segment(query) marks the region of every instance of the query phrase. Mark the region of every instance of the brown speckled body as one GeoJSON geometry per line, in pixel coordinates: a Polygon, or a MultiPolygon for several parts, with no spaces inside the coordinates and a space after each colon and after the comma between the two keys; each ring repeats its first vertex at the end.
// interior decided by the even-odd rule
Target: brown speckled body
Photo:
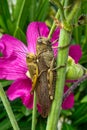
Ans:
{"type": "Polygon", "coordinates": [[[51,71],[52,75],[52,78],[50,77],[47,78],[48,71],[50,68],[50,67],[53,68],[55,67],[55,61],[53,62],[53,66],[51,67],[51,63],[54,57],[53,52],[51,45],[51,44],[48,39],[44,38],[46,39],[40,37],[37,41],[37,47],[36,49],[38,57],[38,61],[37,63],[38,67],[38,71],[40,75],[39,74],[37,85],[36,90],[38,101],[39,105],[40,104],[42,112],[41,110],[41,113],[42,117],[45,117],[43,118],[47,117],[48,114],[52,103],[52,101],[54,99],[51,99],[50,96],[53,98],[54,96],[55,81],[56,71],[52,71],[51,69],[52,73],[51,71]],[[50,80],[52,80],[52,86],[50,86],[50,80]]]}

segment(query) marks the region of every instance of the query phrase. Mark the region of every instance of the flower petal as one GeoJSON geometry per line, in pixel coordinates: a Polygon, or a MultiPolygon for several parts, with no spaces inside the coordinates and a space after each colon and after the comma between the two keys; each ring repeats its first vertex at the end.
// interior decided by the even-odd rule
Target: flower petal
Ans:
{"type": "MultiPolygon", "coordinates": [[[[52,36],[51,42],[55,42],[52,47],[57,47],[58,46],[58,42],[60,31],[60,29],[58,27],[54,32],[52,36]],[[56,40],[57,40],[57,41],[56,42],[56,40]]],[[[53,48],[54,54],[54,56],[57,56],[58,50],[58,48],[53,48]]]]}
{"type": "Polygon", "coordinates": [[[21,99],[23,103],[27,108],[32,109],[33,107],[33,95],[29,94],[31,95],[27,94],[29,95],[23,96],[22,95],[21,99]]]}
{"type": "Polygon", "coordinates": [[[75,63],[79,63],[78,62],[82,56],[82,51],[80,46],[78,45],[71,45],[69,49],[69,54],[75,61],[75,63]]]}
{"type": "MultiPolygon", "coordinates": [[[[74,94],[72,93],[63,101],[62,106],[63,109],[69,109],[73,107],[74,105],[74,94]]],[[[69,87],[65,86],[64,91],[65,92],[69,89],[67,88],[69,87]]]]}
{"type": "Polygon", "coordinates": [[[7,34],[6,34],[2,36],[0,40],[0,48],[1,54],[2,52],[4,56],[10,56],[14,51],[15,54],[23,59],[24,56],[28,51],[27,47],[19,40],[7,34]]]}
{"type": "Polygon", "coordinates": [[[27,76],[25,74],[27,70],[26,61],[26,54],[28,51],[27,47],[20,41],[17,39],[9,35],[5,34],[5,36],[4,34],[0,40],[0,50],[3,54],[3,57],[0,57],[0,79],[14,80],[18,78],[23,78],[27,76]]]}
{"type": "Polygon", "coordinates": [[[37,38],[41,36],[46,37],[48,36],[49,32],[49,30],[45,23],[41,22],[34,22],[30,23],[27,29],[27,37],[28,49],[30,53],[34,53],[35,55],[36,51],[36,46],[37,38]]]}
{"type": "Polygon", "coordinates": [[[8,89],[7,91],[7,95],[11,101],[12,100],[13,100],[17,98],[21,98],[22,101],[25,106],[31,109],[33,106],[33,95],[30,94],[32,83],[31,85],[31,80],[27,78],[25,79],[19,79],[14,82],[8,89]]]}
{"type": "Polygon", "coordinates": [[[0,79],[15,80],[19,78],[25,78],[26,76],[27,69],[26,62],[23,61],[16,56],[14,55],[16,54],[13,54],[9,57],[1,57],[0,60],[0,79]]]}

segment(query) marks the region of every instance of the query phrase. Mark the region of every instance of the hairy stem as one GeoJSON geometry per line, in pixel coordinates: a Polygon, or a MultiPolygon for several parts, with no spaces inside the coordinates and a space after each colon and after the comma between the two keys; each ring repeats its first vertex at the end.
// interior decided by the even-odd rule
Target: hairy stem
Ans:
{"type": "Polygon", "coordinates": [[[35,130],[36,122],[36,110],[37,112],[36,103],[36,92],[34,90],[34,99],[33,108],[32,121],[32,130],[35,130]]]}
{"type": "Polygon", "coordinates": [[[77,17],[76,13],[77,14],[80,8],[81,4],[81,0],[76,0],[72,9],[70,13],[67,17],[67,21],[70,22],[71,22],[73,17],[74,19],[76,15],[77,17]]]}
{"type": "MultiPolygon", "coordinates": [[[[48,39],[51,39],[53,33],[56,27],[55,22],[55,20],[52,25],[51,29],[48,36],[48,39]]],[[[58,19],[60,16],[60,9],[58,9],[58,10],[55,17],[56,18],[58,19]]],[[[64,1],[64,0],[62,0],[61,3],[62,5],[64,1]]]]}
{"type": "Polygon", "coordinates": [[[87,74],[85,75],[80,78],[74,83],[73,84],[64,94],[63,99],[64,101],[70,94],[71,93],[77,88],[79,84],[83,82],[85,80],[87,80],[87,74]]]}
{"type": "Polygon", "coordinates": [[[59,0],[51,0],[52,2],[58,6],[60,10],[60,14],[63,21],[65,20],[64,12],[63,7],[59,0]]]}
{"type": "MultiPolygon", "coordinates": [[[[46,130],[57,130],[57,126],[60,113],[61,107],[63,96],[64,86],[65,82],[66,66],[65,67],[61,67],[59,66],[63,66],[66,65],[68,57],[68,53],[69,49],[68,45],[69,45],[71,38],[72,29],[68,29],[64,28],[65,29],[61,29],[60,33],[59,42],[59,47],[57,59],[57,66],[60,67],[61,68],[57,70],[57,78],[55,90],[55,94],[51,109],[51,111],[48,117],[46,130]],[[61,50],[61,46],[62,48],[63,46],[67,46],[67,47],[63,49],[63,47],[61,50]]],[[[80,0],[76,0],[75,3],[75,4],[72,11],[70,12],[69,17],[67,16],[68,17],[67,21],[64,22],[68,24],[66,25],[71,28],[70,23],[73,19],[75,16],[75,12],[78,12],[78,7],[79,7],[81,3],[80,4],[80,0]]]]}
{"type": "MultiPolygon", "coordinates": [[[[65,75],[66,67],[60,67],[62,68],[58,69],[57,74],[57,78],[55,92],[54,102],[53,100],[51,111],[49,115],[47,125],[47,129],[45,130],[55,130],[57,129],[57,125],[60,112],[62,100],[64,87],[65,79],[65,75]]],[[[68,46],[67,48],[61,49],[58,50],[57,66],[59,67],[62,66],[66,65],[67,60],[68,56],[68,46]]],[[[66,31],[67,30],[61,29],[60,34],[59,43],[59,47],[62,46],[68,45],[70,41],[71,34],[66,31]]]]}

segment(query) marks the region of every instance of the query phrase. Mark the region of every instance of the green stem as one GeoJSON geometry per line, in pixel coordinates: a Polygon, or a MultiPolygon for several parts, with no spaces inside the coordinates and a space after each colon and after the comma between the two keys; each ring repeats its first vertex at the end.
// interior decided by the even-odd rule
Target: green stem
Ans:
{"type": "MultiPolygon", "coordinates": [[[[56,21],[54,21],[50,31],[48,37],[48,39],[51,39],[53,33],[56,27],[55,22],[56,21]]],[[[58,10],[55,17],[56,18],[58,19],[60,17],[60,13],[59,8],[58,10]]],[[[63,3],[65,1],[63,0],[60,2],[63,3]]]]}
{"type": "Polygon", "coordinates": [[[84,29],[85,27],[85,32],[84,36],[85,36],[83,41],[82,48],[84,49],[87,43],[87,25],[85,25],[84,29]]]}
{"type": "Polygon", "coordinates": [[[29,19],[30,21],[34,21],[35,20],[36,10],[36,2],[38,1],[34,0],[31,0],[30,3],[29,12],[30,10],[29,19]]]}
{"type": "Polygon", "coordinates": [[[0,96],[4,106],[6,110],[11,123],[14,130],[20,130],[20,128],[19,128],[14,115],[9,102],[4,91],[2,86],[0,82],[0,96]]]}
{"type": "Polygon", "coordinates": [[[76,15],[77,17],[76,13],[77,14],[81,6],[80,7],[81,3],[81,0],[76,0],[72,9],[70,13],[67,17],[67,22],[71,22],[73,17],[74,19],[76,15]]]}
{"type": "MultiPolygon", "coordinates": [[[[50,31],[48,37],[48,39],[51,39],[53,33],[56,27],[55,22],[56,21],[54,21],[50,31]]],[[[55,18],[59,18],[60,14],[59,16],[59,9],[55,17],[55,18]]]]}
{"type": "MultiPolygon", "coordinates": [[[[66,69],[65,67],[60,69],[57,71],[57,78],[58,76],[57,80],[58,79],[56,83],[55,93],[54,102],[53,100],[51,111],[49,115],[47,123],[47,127],[46,130],[55,130],[57,129],[57,125],[60,112],[60,110],[62,102],[63,92],[65,80],[65,73],[66,69]]],[[[68,48],[64,48],[66,49],[59,49],[58,52],[57,65],[58,67],[66,64],[67,63],[68,53],[68,48]]],[[[66,31],[63,29],[61,29],[60,34],[59,43],[59,47],[60,45],[63,46],[68,45],[70,41],[71,34],[66,31]]]]}
{"type": "Polygon", "coordinates": [[[66,19],[66,15],[67,16],[69,12],[67,11],[69,11],[68,8],[72,5],[69,5],[70,0],[69,2],[69,0],[65,0],[64,7],[65,7],[64,11],[65,10],[64,12],[65,16],[66,19]]]}
{"type": "Polygon", "coordinates": [[[36,98],[36,92],[34,90],[34,101],[33,108],[32,121],[32,130],[35,130],[36,122],[36,110],[37,112],[36,103],[37,103],[36,98]]]}
{"type": "Polygon", "coordinates": [[[74,30],[75,40],[76,38],[76,43],[79,43],[79,29],[76,27],[74,30]]]}
{"type": "MultiPolygon", "coordinates": [[[[55,130],[57,129],[57,125],[60,113],[62,101],[64,88],[65,81],[66,67],[66,66],[65,67],[61,67],[61,68],[57,70],[57,78],[55,90],[55,94],[51,109],[51,111],[48,117],[46,130],[55,130]]],[[[70,44],[71,37],[71,33],[67,30],[63,29],[62,28],[60,32],[59,43],[59,47],[57,59],[57,65],[58,67],[62,66],[66,65],[67,62],[68,56],[69,47],[67,47],[63,49],[60,48],[61,45],[61,47],[66,46],[68,46],[69,42],[70,44]]],[[[64,21],[68,23],[67,24],[73,20],[74,17],[75,19],[75,12],[79,11],[78,10],[78,7],[80,7],[80,0],[78,0],[74,3],[76,3],[76,5],[74,5],[73,12],[71,11],[70,15],[69,13],[68,21],[64,21]]],[[[71,31],[72,33],[72,30],[71,31]]]]}
{"type": "Polygon", "coordinates": [[[62,4],[58,1],[60,0],[51,0],[52,2],[58,6],[60,10],[60,14],[63,21],[65,20],[64,12],[62,4]]]}
{"type": "Polygon", "coordinates": [[[85,45],[87,42],[87,23],[85,26],[85,45]]]}
{"type": "Polygon", "coordinates": [[[25,0],[23,0],[23,1],[19,14],[16,25],[15,30],[13,36],[16,36],[16,33],[18,29],[21,17],[23,10],[25,2],[25,0]]]}

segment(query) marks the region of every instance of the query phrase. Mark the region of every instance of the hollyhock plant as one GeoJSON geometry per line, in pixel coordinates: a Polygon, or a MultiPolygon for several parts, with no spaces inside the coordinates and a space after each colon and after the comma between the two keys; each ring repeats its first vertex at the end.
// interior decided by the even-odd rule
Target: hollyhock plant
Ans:
{"type": "MultiPolygon", "coordinates": [[[[26,62],[26,55],[27,53],[31,53],[36,54],[36,42],[38,37],[40,36],[47,37],[49,33],[49,30],[45,23],[41,22],[33,22],[31,23],[30,23],[27,29],[26,35],[27,39],[27,46],[19,40],[7,34],[5,34],[1,37],[0,42],[0,51],[3,55],[4,56],[0,57],[0,79],[13,80],[15,80],[14,81],[8,89],[7,92],[7,94],[10,100],[13,100],[17,98],[20,98],[25,106],[30,109],[32,109],[33,105],[33,95],[31,94],[30,93],[32,87],[32,83],[31,80],[26,74],[28,70],[26,62]]],[[[69,55],[73,58],[77,64],[81,56],[81,50],[79,45],[71,45],[69,49],[69,55]]],[[[72,92],[66,99],[63,103],[62,105],[63,109],[68,109],[73,107],[74,103],[74,96],[72,92]]],[[[51,41],[55,41],[59,36],[60,29],[56,29],[52,37],[51,41]]],[[[57,54],[57,49],[53,49],[54,53],[54,56],[58,55],[57,54]]],[[[67,90],[67,86],[66,86],[64,91],[66,91],[67,90]]],[[[58,44],[56,43],[52,46],[56,46],[58,44]]]]}

